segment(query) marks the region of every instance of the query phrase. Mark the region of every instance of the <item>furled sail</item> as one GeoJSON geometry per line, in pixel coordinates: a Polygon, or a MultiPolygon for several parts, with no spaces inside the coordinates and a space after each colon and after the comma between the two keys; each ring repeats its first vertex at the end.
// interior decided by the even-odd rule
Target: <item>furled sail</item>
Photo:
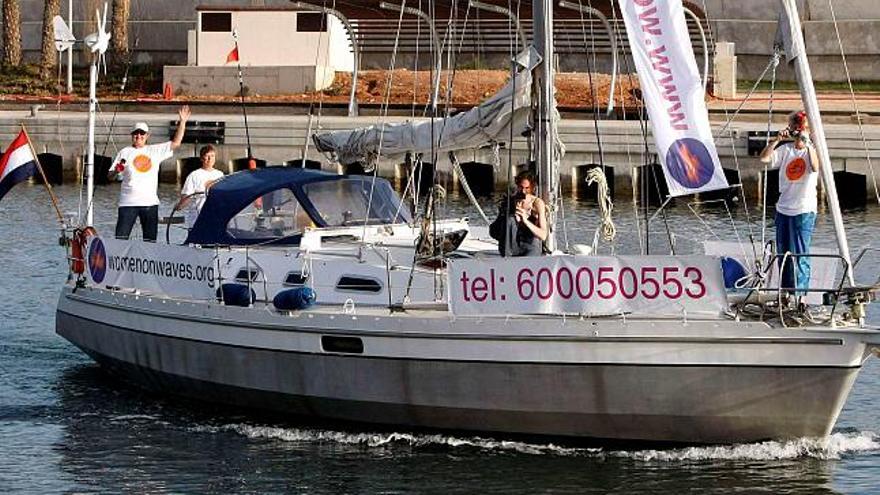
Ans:
{"type": "Polygon", "coordinates": [[[531,102],[532,80],[531,71],[538,62],[536,53],[531,49],[517,56],[518,69],[516,76],[492,97],[468,111],[446,118],[432,119],[390,124],[381,124],[349,130],[327,132],[313,135],[313,139],[317,150],[326,154],[331,160],[345,165],[357,162],[364,164],[374,164],[379,156],[390,158],[399,157],[408,152],[417,153],[427,153],[433,150],[439,153],[480,147],[490,143],[508,141],[510,136],[510,126],[513,125],[514,136],[518,136],[527,129],[531,102]]]}
{"type": "Polygon", "coordinates": [[[671,197],[729,187],[720,163],[712,134],[705,102],[705,96],[688,32],[681,0],[619,0],[625,23],[631,49],[640,80],[642,93],[649,114],[657,150],[671,197]]]}

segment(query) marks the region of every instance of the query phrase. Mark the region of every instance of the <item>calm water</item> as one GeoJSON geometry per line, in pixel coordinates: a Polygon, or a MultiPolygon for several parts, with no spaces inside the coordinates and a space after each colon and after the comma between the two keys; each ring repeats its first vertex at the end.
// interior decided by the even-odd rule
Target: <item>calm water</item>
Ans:
{"type": "MultiPolygon", "coordinates": [[[[880,482],[880,365],[875,358],[862,371],[831,439],[655,451],[622,451],[562,448],[551,445],[504,442],[467,436],[452,437],[396,432],[354,432],[224,413],[218,407],[162,399],[137,391],[104,375],[89,359],[54,333],[54,312],[59,286],[67,275],[53,214],[43,189],[21,184],[0,203],[0,250],[3,254],[0,317],[0,493],[119,492],[152,493],[238,492],[259,493],[665,493],[877,493],[880,482]]],[[[701,240],[717,236],[731,240],[749,233],[744,213],[736,212],[734,229],[723,210],[705,210],[706,229],[685,206],[669,212],[681,251],[697,251],[701,240]]],[[[880,207],[847,214],[852,247],[880,246],[880,207]]],[[[589,242],[596,224],[595,213],[571,200],[566,205],[571,242],[589,242]]],[[[98,188],[96,222],[101,232],[113,232],[116,189],[98,188]]],[[[636,245],[630,205],[618,204],[615,213],[624,247],[636,245]]],[[[58,189],[64,210],[76,210],[78,192],[69,186],[58,189]]],[[[828,218],[822,217],[814,245],[833,246],[828,218]]],[[[874,255],[860,276],[877,278],[880,256],[874,255]]],[[[659,249],[667,241],[659,223],[651,244],[659,249]]],[[[163,205],[171,204],[176,189],[162,186],[163,205]]],[[[458,199],[448,213],[470,212],[470,208],[458,199]]],[[[873,307],[869,321],[880,325],[880,307],[873,307]]]]}

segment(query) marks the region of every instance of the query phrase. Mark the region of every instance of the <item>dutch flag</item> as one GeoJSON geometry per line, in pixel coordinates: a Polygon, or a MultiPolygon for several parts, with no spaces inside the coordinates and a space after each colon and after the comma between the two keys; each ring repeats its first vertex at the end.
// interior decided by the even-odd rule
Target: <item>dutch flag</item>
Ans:
{"type": "Polygon", "coordinates": [[[13,186],[28,179],[36,174],[37,170],[37,161],[32,151],[26,134],[22,130],[0,159],[0,199],[2,199],[13,186]]]}

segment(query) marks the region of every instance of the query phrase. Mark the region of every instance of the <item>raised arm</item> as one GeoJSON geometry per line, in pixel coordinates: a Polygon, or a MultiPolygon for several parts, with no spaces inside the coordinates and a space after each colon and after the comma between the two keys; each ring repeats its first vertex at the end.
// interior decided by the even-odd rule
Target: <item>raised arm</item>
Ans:
{"type": "Polygon", "coordinates": [[[817,173],[819,170],[820,164],[816,150],[814,145],[811,142],[808,146],[809,153],[812,171],[817,173]]]}
{"type": "Polygon", "coordinates": [[[539,198],[536,198],[533,203],[533,207],[537,212],[537,224],[533,223],[530,221],[526,212],[522,212],[521,215],[523,224],[537,237],[543,241],[547,239],[549,233],[547,225],[546,214],[546,206],[543,200],[539,198]]]}
{"type": "Polygon", "coordinates": [[[190,109],[188,105],[184,105],[178,110],[179,122],[175,135],[171,142],[171,149],[174,150],[178,149],[181,145],[185,132],[186,124],[191,114],[190,109]]]}
{"type": "Polygon", "coordinates": [[[778,144],[783,140],[788,138],[790,134],[788,129],[787,128],[780,130],[776,137],[772,140],[768,142],[767,146],[764,148],[759,156],[761,163],[770,163],[772,159],[773,152],[778,144]]]}

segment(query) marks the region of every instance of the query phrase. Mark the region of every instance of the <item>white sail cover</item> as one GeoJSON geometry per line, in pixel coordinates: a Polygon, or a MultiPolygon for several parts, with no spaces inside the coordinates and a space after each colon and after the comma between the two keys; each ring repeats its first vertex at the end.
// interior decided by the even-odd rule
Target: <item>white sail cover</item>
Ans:
{"type": "Polygon", "coordinates": [[[671,196],[678,196],[729,187],[719,160],[709,122],[705,96],[688,32],[681,0],[619,0],[625,23],[631,49],[639,76],[642,93],[649,114],[657,150],[671,196]]]}
{"type": "Polygon", "coordinates": [[[521,68],[513,79],[497,93],[484,102],[468,111],[446,118],[433,118],[433,129],[431,120],[390,124],[381,124],[350,130],[328,132],[314,135],[313,139],[317,150],[326,154],[331,160],[345,165],[357,162],[373,165],[379,155],[386,158],[400,157],[406,153],[427,153],[433,150],[439,153],[480,147],[490,143],[509,141],[512,124],[515,138],[527,129],[531,102],[532,81],[531,70],[538,61],[533,49],[516,57],[521,68]]]}

